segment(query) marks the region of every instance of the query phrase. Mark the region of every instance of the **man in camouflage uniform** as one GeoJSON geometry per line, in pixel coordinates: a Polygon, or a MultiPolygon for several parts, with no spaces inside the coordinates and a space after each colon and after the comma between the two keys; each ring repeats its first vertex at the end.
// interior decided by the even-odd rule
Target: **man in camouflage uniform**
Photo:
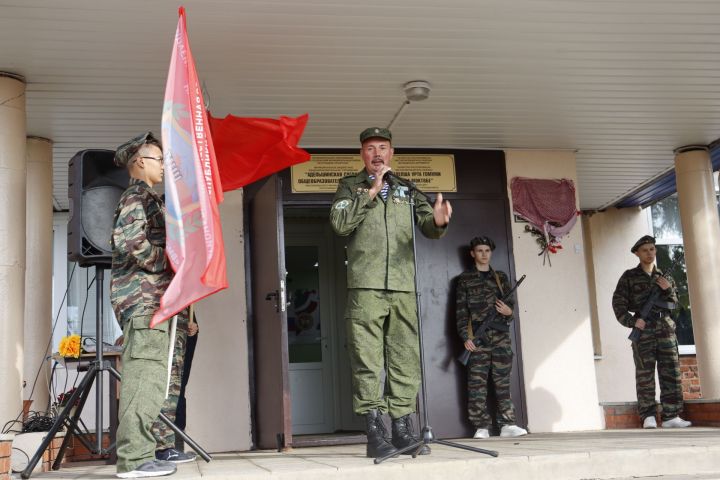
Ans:
{"type": "MultiPolygon", "coordinates": [[[[417,441],[408,417],[415,411],[416,398],[420,383],[418,324],[414,283],[414,262],[412,240],[413,219],[411,215],[411,196],[415,204],[415,222],[426,237],[439,238],[444,235],[452,212],[449,202],[443,202],[441,193],[433,206],[407,187],[384,179],[394,152],[391,144],[392,136],[388,128],[368,128],[360,134],[361,154],[365,168],[357,174],[344,177],[339,184],[330,213],[331,226],[338,235],[349,236],[347,251],[347,270],[348,298],[345,316],[348,328],[348,343],[353,379],[353,408],[356,414],[365,415],[368,435],[367,456],[375,458],[391,454],[417,441]],[[392,445],[386,439],[381,415],[388,411],[392,419],[392,445]],[[384,368],[386,372],[387,396],[383,398],[383,385],[380,379],[384,368]]],[[[429,447],[425,446],[420,454],[430,453],[429,447]]]]}
{"type": "Polygon", "coordinates": [[[123,330],[124,344],[122,356],[123,374],[120,390],[119,423],[117,434],[117,477],[130,478],[169,475],[176,471],[175,464],[155,459],[156,441],[149,428],[158,416],[165,396],[169,342],[168,323],[164,322],[150,329],[150,320],[159,306],[160,299],[174,275],[165,256],[165,228],[163,202],[151,187],[163,180],[163,156],[159,141],[149,131],[118,147],[115,156],[116,165],[127,168],[131,178],[129,186],[121,196],[114,216],[112,237],[111,304],[123,330]]]}
{"type": "Polygon", "coordinates": [[[641,260],[638,266],[623,273],[618,282],[612,298],[613,309],[618,321],[624,326],[630,328],[635,327],[641,331],[640,339],[633,351],[636,373],[636,387],[639,414],[643,422],[643,428],[656,428],[655,373],[656,361],[660,385],[662,410],[662,426],[668,428],[681,428],[692,425],[679,416],[683,408],[681,381],[675,325],[670,315],[677,301],[676,291],[673,279],[662,274],[654,265],[656,253],[655,238],[647,235],[639,239],[630,250],[641,260]],[[650,318],[639,318],[639,314],[653,290],[658,288],[662,291],[650,314],[650,318]]]}
{"type": "Polygon", "coordinates": [[[470,243],[470,254],[474,261],[474,265],[472,269],[461,274],[458,279],[456,297],[456,311],[457,331],[464,343],[465,349],[471,352],[468,364],[468,409],[469,421],[477,428],[473,438],[488,438],[492,421],[487,408],[487,396],[488,378],[492,376],[497,402],[497,423],[501,428],[500,435],[504,437],[513,437],[526,435],[527,431],[515,424],[515,414],[510,392],[510,378],[513,355],[509,330],[509,325],[512,320],[513,301],[502,302],[501,298],[511,289],[507,275],[503,272],[492,269],[490,262],[495,245],[490,238],[482,236],[473,238],[470,243]],[[498,314],[485,332],[479,346],[475,345],[473,332],[476,332],[493,308],[498,314]]]}

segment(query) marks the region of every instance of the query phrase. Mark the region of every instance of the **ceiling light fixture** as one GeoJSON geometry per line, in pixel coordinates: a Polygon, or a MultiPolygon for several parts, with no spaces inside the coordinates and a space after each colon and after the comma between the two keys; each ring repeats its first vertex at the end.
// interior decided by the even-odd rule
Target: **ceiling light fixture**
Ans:
{"type": "Polygon", "coordinates": [[[403,87],[406,98],[386,128],[391,129],[396,122],[406,106],[413,102],[422,101],[428,98],[431,90],[431,86],[429,82],[421,80],[407,82],[403,87]]]}
{"type": "Polygon", "coordinates": [[[420,101],[424,100],[428,98],[430,94],[431,86],[427,81],[418,80],[409,82],[404,85],[404,89],[406,96],[409,101],[420,101]]]}

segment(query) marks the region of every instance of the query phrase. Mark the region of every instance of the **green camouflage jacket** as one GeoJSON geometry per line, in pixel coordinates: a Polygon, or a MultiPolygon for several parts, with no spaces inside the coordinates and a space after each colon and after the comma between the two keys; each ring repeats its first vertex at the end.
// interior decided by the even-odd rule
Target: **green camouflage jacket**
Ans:
{"type": "Polygon", "coordinates": [[[164,207],[160,196],[141,180],[131,179],[130,185],[121,195],[114,217],[112,239],[111,303],[116,316],[123,329],[130,317],[152,315],[159,307],[160,299],[173,277],[173,273],[165,254],[165,230],[164,207]]]}
{"type": "MultiPolygon", "coordinates": [[[[645,273],[640,265],[636,267],[625,271],[620,278],[618,282],[612,298],[612,306],[617,319],[624,326],[630,328],[634,326],[636,320],[633,313],[638,313],[642,308],[651,291],[657,277],[663,274],[661,271],[654,268],[651,276],[645,273]]],[[[668,277],[671,287],[661,293],[659,300],[668,302],[677,303],[677,298],[675,285],[673,279],[668,277]]],[[[669,310],[664,309],[663,316],[670,320],[669,310]]]]}
{"type": "MultiPolygon", "coordinates": [[[[412,229],[408,187],[391,185],[386,202],[379,194],[371,200],[368,191],[373,184],[367,172],[363,170],[357,174],[341,178],[330,212],[330,219],[333,229],[338,235],[350,237],[347,248],[347,276],[348,288],[364,288],[412,292],[414,288],[414,269],[412,239],[412,229]]],[[[415,204],[415,222],[427,238],[440,238],[446,233],[447,227],[437,227],[434,223],[432,208],[421,196],[413,193],[415,204]]]]}
{"type": "MultiPolygon", "coordinates": [[[[487,275],[479,271],[474,267],[470,270],[462,273],[458,278],[456,294],[456,322],[457,332],[463,341],[473,338],[472,331],[488,315],[495,304],[496,299],[500,298],[511,289],[507,275],[501,271],[496,271],[491,268],[487,275]],[[502,292],[498,285],[498,280],[502,288],[502,292]]],[[[510,324],[513,319],[512,315],[507,317],[497,314],[494,322],[510,324]]],[[[504,302],[512,309],[514,305],[514,301],[510,299],[504,302]]]]}

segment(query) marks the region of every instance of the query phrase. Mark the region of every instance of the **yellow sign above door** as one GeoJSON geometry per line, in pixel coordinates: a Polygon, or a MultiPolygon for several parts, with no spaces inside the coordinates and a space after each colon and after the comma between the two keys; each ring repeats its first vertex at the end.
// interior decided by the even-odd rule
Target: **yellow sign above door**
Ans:
{"type": "MultiPolygon", "coordinates": [[[[335,193],[340,178],[358,173],[364,166],[359,154],[317,154],[312,156],[311,161],[291,166],[291,181],[293,193],[335,193]]],[[[399,154],[394,156],[391,165],[394,173],[415,183],[419,189],[425,192],[456,192],[457,188],[454,155],[399,154]]]]}

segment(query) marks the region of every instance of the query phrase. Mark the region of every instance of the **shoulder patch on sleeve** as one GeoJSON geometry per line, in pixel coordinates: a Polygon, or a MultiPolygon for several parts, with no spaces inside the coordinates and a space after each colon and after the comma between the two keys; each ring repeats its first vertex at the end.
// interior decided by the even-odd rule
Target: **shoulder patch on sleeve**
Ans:
{"type": "Polygon", "coordinates": [[[351,203],[350,200],[345,199],[343,200],[342,200],[337,203],[336,204],[334,208],[338,210],[344,209],[348,207],[350,204],[351,203]]]}

